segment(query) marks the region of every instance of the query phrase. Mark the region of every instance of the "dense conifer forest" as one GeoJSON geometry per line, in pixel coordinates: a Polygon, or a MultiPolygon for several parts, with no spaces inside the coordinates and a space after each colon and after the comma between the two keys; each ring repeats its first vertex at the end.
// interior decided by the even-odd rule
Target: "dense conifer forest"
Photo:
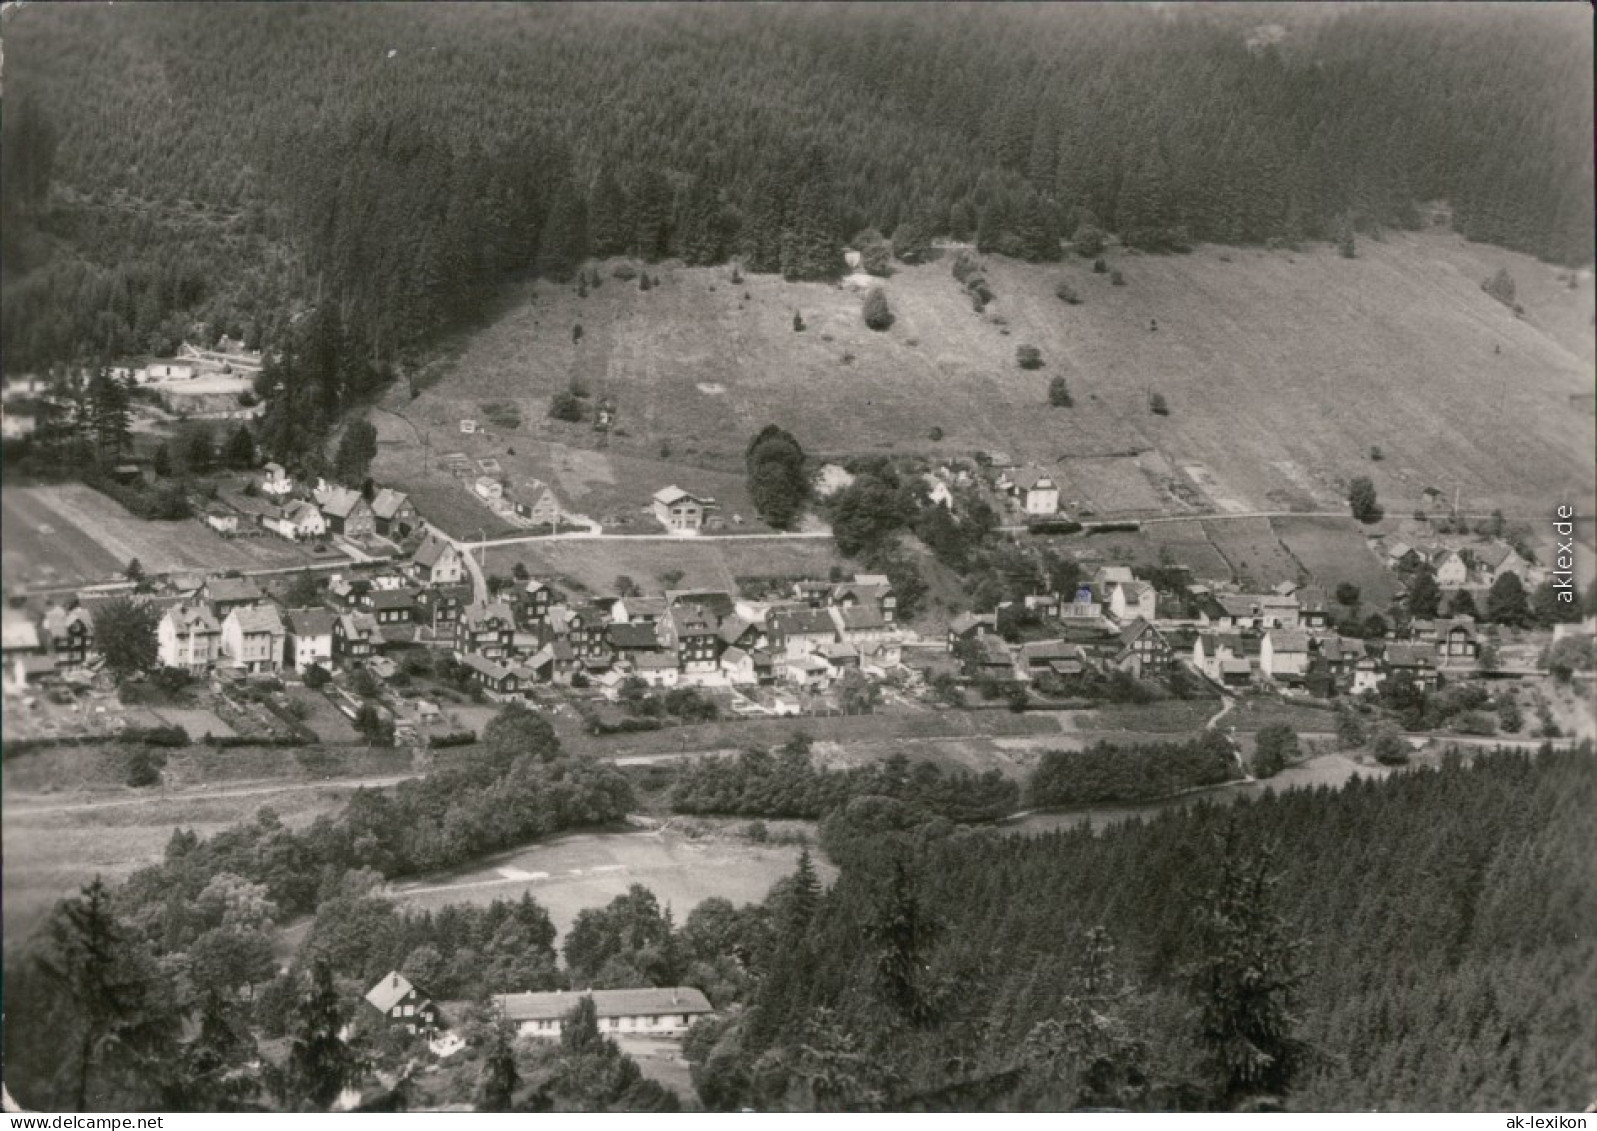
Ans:
{"type": "Polygon", "coordinates": [[[680,257],[691,265],[739,257],[747,269],[818,279],[839,273],[842,242],[872,227],[908,256],[936,236],[1027,259],[1058,258],[1061,239],[1106,230],[1152,252],[1200,242],[1289,243],[1420,224],[1418,205],[1442,200],[1465,235],[1573,265],[1589,260],[1593,233],[1589,12],[1575,6],[1487,8],[1466,22],[1432,6],[1165,8],[1134,6],[748,6],[181,5],[19,6],[6,14],[4,326],[7,370],[173,348],[201,319],[210,332],[300,350],[271,381],[286,386],[296,428],[277,427],[274,451],[310,441],[346,401],[403,366],[439,330],[476,316],[501,285],[534,272],[563,279],[587,256],[680,257]]]}

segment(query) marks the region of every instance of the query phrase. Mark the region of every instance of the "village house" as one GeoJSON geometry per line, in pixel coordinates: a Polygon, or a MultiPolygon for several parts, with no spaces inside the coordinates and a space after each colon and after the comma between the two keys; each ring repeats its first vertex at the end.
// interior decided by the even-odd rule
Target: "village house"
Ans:
{"type": "Polygon", "coordinates": [[[447,633],[452,636],[455,625],[464,609],[471,601],[471,590],[468,585],[451,585],[429,586],[416,592],[415,618],[417,623],[431,628],[436,633],[447,633]]]}
{"type": "Polygon", "coordinates": [[[674,654],[678,666],[684,675],[714,674],[718,669],[720,642],[718,633],[719,619],[712,611],[700,606],[681,604],[673,606],[659,627],[662,641],[668,651],[674,654]]]}
{"type": "Polygon", "coordinates": [[[518,626],[542,628],[546,623],[551,610],[555,605],[557,594],[549,585],[537,579],[529,579],[519,588],[501,594],[501,598],[512,604],[518,626]]]}
{"type": "Polygon", "coordinates": [[[767,642],[767,631],[763,621],[754,621],[747,619],[740,614],[734,614],[723,619],[718,630],[718,635],[723,646],[727,648],[738,648],[748,651],[765,646],[767,642]]]}
{"type": "Polygon", "coordinates": [[[1020,678],[1028,681],[1050,674],[1066,678],[1080,676],[1089,669],[1090,663],[1082,646],[1063,640],[1047,640],[1022,643],[1016,650],[1016,670],[1020,678]]]}
{"type": "Polygon", "coordinates": [[[1431,554],[1431,563],[1437,585],[1445,589],[1455,589],[1468,585],[1470,578],[1470,567],[1464,556],[1458,549],[1442,548],[1431,554]]]}
{"type": "Polygon", "coordinates": [[[489,504],[492,509],[498,510],[505,505],[504,500],[504,485],[499,480],[487,475],[482,475],[475,478],[473,485],[473,492],[481,500],[489,504]]]}
{"type": "Polygon", "coordinates": [[[339,614],[334,627],[334,656],[340,665],[347,668],[362,666],[370,662],[383,641],[381,631],[375,619],[368,611],[353,611],[339,614]]]}
{"type": "Polygon", "coordinates": [[[582,997],[592,998],[600,1032],[608,1036],[642,1036],[681,1037],[697,1019],[715,1014],[703,992],[690,986],[665,988],[594,990],[578,993],[561,991],[494,995],[493,1001],[501,1016],[516,1027],[518,1035],[558,1041],[563,1019],[572,1012],[582,997]]]}
{"type": "Polygon", "coordinates": [[[360,601],[361,607],[372,613],[380,626],[414,624],[416,617],[419,590],[408,587],[374,589],[365,594],[360,601]]]}
{"type": "Polygon", "coordinates": [[[1265,676],[1278,681],[1289,682],[1299,682],[1307,674],[1309,659],[1309,642],[1306,634],[1296,630],[1282,629],[1271,629],[1262,637],[1260,655],[1260,669],[1265,676]]]}
{"type": "Polygon", "coordinates": [[[1006,682],[1016,679],[1016,667],[1014,657],[1008,644],[996,634],[981,634],[972,638],[968,653],[963,653],[965,674],[974,679],[986,678],[1006,682]]]}
{"type": "Polygon", "coordinates": [[[831,605],[847,608],[859,606],[874,606],[880,611],[884,620],[890,623],[896,619],[897,600],[892,591],[890,581],[885,574],[856,574],[852,581],[836,584],[829,594],[831,605]]]}
{"type": "Polygon", "coordinates": [[[331,667],[334,655],[334,632],[338,614],[327,608],[305,608],[288,611],[286,615],[287,659],[289,664],[301,672],[312,666],[331,667]]]}
{"type": "Polygon", "coordinates": [[[41,626],[46,643],[58,669],[82,668],[87,665],[92,654],[94,637],[92,616],[81,604],[69,608],[52,604],[43,615],[41,626]]]}
{"type": "Polygon", "coordinates": [[[830,611],[838,639],[856,646],[874,645],[896,638],[898,634],[896,627],[886,619],[881,609],[873,605],[856,605],[847,607],[833,606],[830,611]]]}
{"type": "Polygon", "coordinates": [[[324,536],[327,531],[326,518],[316,506],[304,500],[291,500],[279,512],[260,516],[260,524],[267,529],[290,541],[304,541],[324,536]]]}
{"type": "Polygon", "coordinates": [[[675,655],[664,651],[638,652],[631,655],[628,662],[633,674],[642,679],[652,687],[675,687],[679,681],[680,672],[675,655]]]}
{"type": "Polygon", "coordinates": [[[1532,567],[1512,546],[1500,541],[1494,541],[1473,550],[1477,584],[1488,587],[1509,573],[1517,575],[1523,584],[1531,580],[1532,567]]]}
{"type": "Polygon", "coordinates": [[[962,642],[993,633],[997,630],[997,614],[979,614],[968,612],[962,612],[953,618],[949,626],[947,636],[947,649],[951,652],[962,642]]]}
{"type": "Polygon", "coordinates": [[[1351,668],[1352,676],[1350,687],[1351,692],[1356,695],[1377,690],[1386,677],[1384,666],[1380,660],[1366,653],[1356,658],[1351,668]]]}
{"type": "Polygon", "coordinates": [[[234,607],[222,622],[221,637],[221,653],[227,660],[249,672],[271,672],[279,669],[285,652],[286,631],[276,605],[264,604],[234,607]]]}
{"type": "Polygon", "coordinates": [[[672,534],[695,534],[702,528],[711,500],[694,495],[672,484],[654,493],[652,502],[654,518],[672,534]]]}
{"type": "Polygon", "coordinates": [[[280,504],[292,495],[295,487],[293,479],[280,463],[270,462],[263,467],[263,476],[259,483],[260,492],[274,502],[280,504]]]}
{"type": "Polygon", "coordinates": [[[610,614],[612,622],[627,624],[657,624],[665,615],[667,608],[665,599],[634,595],[617,598],[612,606],[610,614]]]}
{"type": "Polygon", "coordinates": [[[510,652],[515,629],[513,613],[508,605],[500,600],[484,604],[475,602],[465,608],[456,626],[455,652],[458,658],[472,653],[490,659],[501,659],[510,652]]]}
{"type": "Polygon", "coordinates": [[[1029,464],[1023,467],[1003,472],[997,482],[998,488],[1012,496],[1027,516],[1051,516],[1058,512],[1059,490],[1055,482],[1045,470],[1033,464],[1029,464]]]}
{"type": "Polygon", "coordinates": [[[736,612],[737,602],[731,593],[721,590],[667,590],[665,595],[668,609],[681,605],[688,605],[698,607],[719,621],[736,612]]]}
{"type": "Polygon", "coordinates": [[[1154,586],[1147,581],[1134,580],[1114,584],[1110,591],[1108,605],[1110,616],[1118,621],[1125,622],[1139,619],[1151,622],[1156,619],[1157,595],[1154,586]]]}
{"type": "Polygon", "coordinates": [[[375,518],[371,507],[360,492],[339,486],[323,486],[316,491],[315,496],[323,514],[329,532],[355,540],[371,537],[376,533],[375,518]]]}
{"type": "Polygon", "coordinates": [[[1046,619],[1059,619],[1062,596],[1056,592],[1026,594],[1023,600],[1024,608],[1039,617],[1046,619]]]}
{"type": "Polygon", "coordinates": [[[821,656],[813,654],[805,654],[798,656],[782,656],[781,663],[785,681],[793,686],[802,690],[818,690],[824,687],[833,676],[834,670],[831,664],[821,656]]]}
{"type": "Polygon", "coordinates": [[[224,620],[231,611],[238,608],[259,605],[265,601],[265,595],[252,579],[245,578],[209,577],[202,591],[203,597],[219,620],[224,620]]]}
{"type": "Polygon", "coordinates": [[[9,668],[12,660],[23,657],[38,657],[44,653],[44,644],[40,637],[39,627],[26,610],[5,605],[0,607],[0,660],[9,668]]]}
{"type": "Polygon", "coordinates": [[[1058,619],[1083,623],[1095,621],[1103,616],[1103,606],[1098,597],[1097,593],[1091,584],[1079,585],[1069,602],[1062,599],[1058,609],[1058,619]]]}
{"type": "Polygon", "coordinates": [[[837,640],[837,627],[829,611],[821,609],[777,609],[770,612],[767,617],[768,638],[774,651],[790,659],[810,654],[837,640]]]}
{"type": "Polygon", "coordinates": [[[1480,647],[1478,635],[1472,618],[1462,617],[1454,620],[1447,628],[1438,644],[1438,650],[1445,662],[1473,662],[1478,658],[1480,647]]]}
{"type": "Polygon", "coordinates": [[[661,654],[663,650],[655,625],[638,623],[614,622],[606,626],[606,635],[609,647],[619,660],[630,660],[644,653],[661,654]]]}
{"type": "Polygon", "coordinates": [[[397,972],[391,972],[376,984],[365,996],[366,1002],[389,1020],[390,1024],[400,1025],[413,1032],[429,1033],[440,1026],[440,1016],[437,1006],[402,975],[397,972]]]}
{"type": "Polygon", "coordinates": [[[518,517],[535,525],[546,526],[556,524],[562,516],[562,510],[556,497],[548,485],[535,479],[514,490],[511,500],[513,511],[518,517]]]}
{"type": "Polygon", "coordinates": [[[1424,645],[1392,643],[1387,646],[1384,658],[1386,671],[1389,678],[1406,678],[1426,692],[1434,691],[1437,684],[1437,674],[1433,651],[1424,645]]]}
{"type": "Polygon", "coordinates": [[[409,570],[416,580],[427,585],[458,585],[464,579],[464,565],[460,551],[451,542],[430,531],[410,559],[409,570]]]}
{"type": "Polygon", "coordinates": [[[1211,593],[1199,602],[1198,621],[1201,626],[1224,630],[1252,630],[1260,627],[1260,598],[1248,594],[1211,593]]]}
{"type": "Polygon", "coordinates": [[[606,623],[601,613],[565,605],[552,606],[540,634],[545,641],[549,639],[566,641],[583,662],[596,666],[602,666],[611,658],[606,642],[606,623]]]}
{"type": "Polygon", "coordinates": [[[1389,568],[1400,570],[1410,568],[1423,560],[1418,551],[1404,541],[1395,539],[1387,542],[1384,548],[1384,558],[1389,568]]]}
{"type": "Polygon", "coordinates": [[[1298,598],[1293,594],[1280,594],[1272,593],[1261,595],[1257,598],[1258,620],[1258,627],[1265,629],[1297,629],[1300,625],[1300,607],[1298,598]]]}
{"type": "Polygon", "coordinates": [[[1363,641],[1331,634],[1311,642],[1311,672],[1317,660],[1335,686],[1344,686],[1351,682],[1357,664],[1366,654],[1363,641]]]}
{"type": "Polygon", "coordinates": [[[927,474],[922,477],[927,486],[927,500],[932,505],[940,506],[951,512],[954,508],[954,496],[947,482],[931,474],[927,474]]]}
{"type": "Polygon", "coordinates": [[[351,609],[359,607],[362,599],[372,588],[370,579],[357,577],[347,577],[336,573],[329,581],[327,589],[327,599],[330,604],[339,609],[351,609]]]}
{"type": "Polygon", "coordinates": [[[479,655],[469,654],[461,659],[461,664],[470,671],[473,682],[482,688],[486,697],[497,702],[518,701],[523,700],[523,692],[535,682],[536,677],[533,672],[491,660],[479,655]]]}
{"type": "Polygon", "coordinates": [[[1295,595],[1298,603],[1298,627],[1315,632],[1323,630],[1329,625],[1329,608],[1325,592],[1321,587],[1305,587],[1298,590],[1295,595]]]}
{"type": "Polygon", "coordinates": [[[1146,620],[1134,620],[1121,630],[1118,640],[1118,648],[1114,650],[1109,664],[1117,670],[1127,672],[1139,679],[1166,671],[1176,663],[1174,651],[1164,634],[1151,622],[1146,620]]]}
{"type": "Polygon", "coordinates": [[[183,669],[195,674],[202,673],[218,660],[221,654],[221,626],[203,604],[177,604],[166,610],[157,628],[158,656],[161,666],[183,669]]]}
{"type": "Polygon", "coordinates": [[[1212,633],[1199,632],[1193,642],[1192,664],[1211,679],[1221,679],[1221,664],[1227,659],[1242,659],[1245,663],[1250,656],[1257,656],[1260,650],[1258,640],[1253,638],[1251,650],[1242,635],[1235,633],[1212,633]]]}
{"type": "Polygon", "coordinates": [[[237,512],[224,509],[218,506],[207,507],[204,516],[204,522],[209,527],[225,537],[231,537],[236,536],[239,530],[239,521],[240,517],[237,512]]]}
{"type": "Polygon", "coordinates": [[[381,488],[370,502],[376,534],[399,540],[409,535],[420,523],[418,512],[406,494],[389,488],[381,488]]]}
{"type": "Polygon", "coordinates": [[[755,685],[759,680],[753,653],[740,647],[732,646],[725,649],[721,655],[719,662],[722,673],[731,685],[755,685]]]}

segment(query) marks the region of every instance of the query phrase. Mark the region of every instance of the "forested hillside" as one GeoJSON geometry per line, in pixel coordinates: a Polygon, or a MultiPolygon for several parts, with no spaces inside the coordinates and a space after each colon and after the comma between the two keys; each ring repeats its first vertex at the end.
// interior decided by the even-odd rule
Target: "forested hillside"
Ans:
{"type": "Polygon", "coordinates": [[[1597,1001],[1597,893],[1590,881],[1597,820],[1597,777],[1589,747],[1534,756],[1502,752],[1385,779],[1168,813],[1154,820],[1026,838],[960,830],[883,798],[860,799],[827,819],[822,838],[843,874],[826,893],[800,881],[775,892],[767,905],[782,941],[755,969],[752,1009],[689,1041],[700,1093],[712,1107],[996,1109],[1290,1107],[1304,1110],[1582,1108],[1597,1092],[1587,1028],[1597,1001]]]}
{"type": "Polygon", "coordinates": [[[535,270],[560,277],[585,256],[625,253],[707,263],[738,255],[749,269],[805,278],[837,273],[841,242],[872,226],[906,249],[942,234],[1027,259],[1052,258],[1085,223],[1153,251],[1201,242],[1288,242],[1417,223],[1416,202],[1445,200],[1464,234],[1574,265],[1589,259],[1592,240],[1590,11],[1572,5],[1478,11],[1471,21],[1420,6],[1328,12],[1290,8],[752,6],[170,5],[23,6],[6,13],[4,333],[7,369],[171,347],[197,317],[224,332],[280,342],[293,311],[314,305],[331,323],[321,338],[361,357],[303,362],[321,411],[337,411],[349,369],[383,374],[440,327],[473,315],[504,279],[535,270]]]}

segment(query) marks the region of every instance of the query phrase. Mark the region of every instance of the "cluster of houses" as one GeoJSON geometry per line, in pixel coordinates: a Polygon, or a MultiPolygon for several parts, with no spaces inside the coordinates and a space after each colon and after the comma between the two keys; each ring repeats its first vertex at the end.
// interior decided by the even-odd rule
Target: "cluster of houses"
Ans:
{"type": "Polygon", "coordinates": [[[205,508],[204,522],[217,532],[229,537],[267,531],[293,542],[311,541],[332,535],[359,542],[376,536],[398,541],[421,529],[421,518],[407,494],[386,487],[378,490],[368,499],[362,492],[321,480],[312,485],[299,484],[282,465],[272,462],[264,467],[253,492],[229,491],[219,493],[219,501],[205,508]]]}
{"type": "Polygon", "coordinates": [[[560,600],[548,585],[534,578],[498,593],[491,601],[459,608],[453,650],[489,699],[516,701],[541,684],[589,682],[607,691],[634,677],[653,687],[782,685],[816,691],[854,670],[880,676],[900,664],[902,636],[895,620],[896,601],[885,575],[859,575],[851,582],[798,582],[783,600],[752,602],[721,590],[672,590],[659,597],[633,595],[579,602],[560,600]]]}
{"type": "Polygon", "coordinates": [[[1049,638],[1010,643],[1000,636],[1000,620],[1014,605],[986,614],[963,613],[950,624],[948,650],[959,653],[968,677],[1027,683],[1046,674],[1063,678],[1122,671],[1141,679],[1165,674],[1183,660],[1214,683],[1235,688],[1267,684],[1328,694],[1333,690],[1355,693],[1374,689],[1393,674],[1405,676],[1424,689],[1433,689],[1444,671],[1475,672],[1482,642],[1472,617],[1412,621],[1403,640],[1368,641],[1341,636],[1332,625],[1325,595],[1321,589],[1284,582],[1268,592],[1251,594],[1198,587],[1196,616],[1160,617],[1156,589],[1123,566],[1102,566],[1068,599],[1058,593],[1026,596],[1023,612],[1047,627],[1049,638]]]}
{"type": "MultiPolygon", "coordinates": [[[[489,700],[518,701],[540,684],[595,685],[609,691],[633,676],[654,687],[780,684],[818,690],[853,670],[880,676],[900,664],[902,639],[891,585],[884,575],[859,575],[847,582],[799,581],[783,600],[750,602],[724,591],[668,591],[663,595],[570,600],[539,579],[519,581],[479,599],[469,582],[463,552],[453,543],[428,529],[401,565],[329,579],[322,605],[290,608],[269,596],[253,579],[234,576],[164,578],[161,592],[139,597],[162,610],[156,634],[159,664],[201,675],[213,672],[248,674],[371,667],[381,676],[393,663],[392,650],[415,646],[449,650],[489,700]]],[[[36,620],[20,609],[7,609],[5,661],[21,683],[46,672],[90,668],[96,661],[93,600],[47,607],[36,620]]],[[[355,518],[362,496],[335,488],[324,496],[324,507],[355,518]]]]}
{"type": "Polygon", "coordinates": [[[1507,574],[1515,574],[1527,588],[1545,581],[1546,572],[1528,562],[1508,543],[1497,538],[1471,545],[1452,545],[1434,544],[1417,547],[1394,537],[1383,544],[1382,555],[1389,568],[1400,573],[1407,573],[1426,565],[1432,569],[1438,587],[1444,590],[1473,589],[1488,589],[1507,574]]]}
{"type": "Polygon", "coordinates": [[[1046,593],[1029,595],[1017,606],[1011,602],[988,614],[962,613],[951,623],[947,638],[948,650],[962,655],[966,674],[972,678],[1025,683],[1050,675],[1064,679],[1095,673],[1124,672],[1136,678],[1157,678],[1178,664],[1178,649],[1168,632],[1158,624],[1157,593],[1152,583],[1136,578],[1129,567],[1108,565],[1099,567],[1073,594],[1046,593]],[[1000,618],[1010,612],[1022,612],[1028,619],[1050,626],[1049,638],[1010,644],[1000,634],[1000,618]]]}
{"type": "Polygon", "coordinates": [[[1413,620],[1404,640],[1366,640],[1342,636],[1332,627],[1322,591],[1284,583],[1268,594],[1212,594],[1203,599],[1191,655],[1193,666],[1215,681],[1232,687],[1261,681],[1328,694],[1331,688],[1356,694],[1374,689],[1391,676],[1405,676],[1426,690],[1434,689],[1443,670],[1475,671],[1481,642],[1474,620],[1466,615],[1449,620],[1413,620]]]}

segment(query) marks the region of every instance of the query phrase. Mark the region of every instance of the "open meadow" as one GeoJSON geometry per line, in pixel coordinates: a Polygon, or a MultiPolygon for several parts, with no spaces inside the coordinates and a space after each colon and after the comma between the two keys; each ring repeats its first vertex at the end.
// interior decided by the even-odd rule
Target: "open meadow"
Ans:
{"type": "Polygon", "coordinates": [[[610,276],[586,297],[546,282],[487,326],[451,344],[416,400],[397,388],[374,416],[383,435],[378,474],[409,486],[423,477],[422,434],[434,458],[451,449],[500,459],[510,476],[549,480],[572,510],[642,524],[650,492],[670,482],[718,497],[726,515],[747,513],[741,456],[750,437],[767,422],[782,424],[814,455],[901,451],[958,456],[979,448],[1055,465],[1065,501],[1103,514],[1340,510],[1351,477],[1372,476],[1389,512],[1411,510],[1426,486],[1458,490],[1464,506],[1529,510],[1562,493],[1591,496],[1594,420],[1570,401],[1590,392],[1592,280],[1565,287],[1553,267],[1435,230],[1363,241],[1353,261],[1324,246],[1301,251],[1205,248],[1180,257],[1109,253],[1127,283],[1117,288],[1079,259],[1042,267],[987,256],[987,276],[998,298],[978,315],[943,262],[904,268],[882,282],[897,319],[883,334],[863,327],[856,289],[751,275],[734,287],[727,268],[650,267],[661,283],[649,291],[610,276]],[[573,381],[618,404],[617,431],[603,439],[588,426],[548,420],[548,399],[573,381]],[[1480,281],[1502,265],[1514,272],[1526,311],[1522,318],[1480,291],[1480,281]],[[458,421],[483,418],[483,405],[514,406],[517,428],[462,437],[458,421]],[[1067,378],[1076,406],[1045,408],[1051,377],[1067,378]],[[1018,344],[1038,346],[1045,366],[1026,373],[1014,361],[1018,344]],[[1066,276],[1084,300],[1069,307],[1052,290],[1066,276]],[[1146,411],[1150,392],[1166,396],[1168,417],[1146,411]]]}
{"type": "Polygon", "coordinates": [[[0,559],[5,587],[79,585],[108,579],[136,558],[148,573],[266,569],[295,566],[316,560],[309,552],[275,536],[227,540],[196,519],[162,523],[136,517],[115,501],[85,485],[72,483],[46,486],[7,487],[0,494],[0,559]]]}
{"type": "Polygon", "coordinates": [[[751,541],[704,537],[669,540],[628,541],[623,539],[544,541],[487,549],[487,569],[494,574],[509,574],[517,563],[525,565],[532,575],[569,585],[574,581],[593,594],[614,594],[614,579],[625,574],[647,592],[660,592],[667,588],[737,589],[737,578],[826,578],[832,566],[848,564],[836,552],[830,539],[778,539],[751,541]]]}
{"type": "MultiPolygon", "coordinates": [[[[649,888],[664,906],[670,906],[679,923],[703,900],[717,895],[738,904],[760,901],[775,882],[793,871],[800,851],[800,845],[757,844],[734,836],[721,835],[693,838],[667,824],[654,829],[569,834],[490,857],[465,869],[392,885],[390,893],[404,905],[435,910],[449,903],[487,903],[496,899],[515,900],[526,892],[548,910],[557,929],[563,934],[582,909],[602,906],[637,882],[649,888]]],[[[816,866],[826,883],[834,878],[837,870],[819,859],[816,866]]]]}

